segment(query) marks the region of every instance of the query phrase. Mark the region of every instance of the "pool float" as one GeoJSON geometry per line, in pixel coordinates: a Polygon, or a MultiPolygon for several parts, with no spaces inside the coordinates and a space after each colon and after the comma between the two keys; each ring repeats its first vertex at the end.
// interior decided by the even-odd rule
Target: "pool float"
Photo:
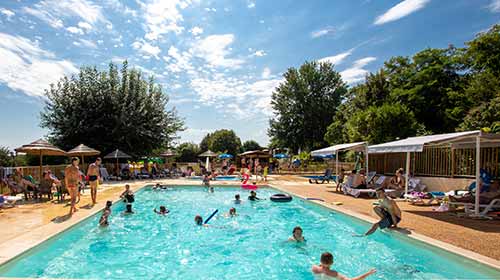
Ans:
{"type": "Polygon", "coordinates": [[[292,198],[290,195],[286,194],[275,194],[270,197],[270,199],[271,201],[276,202],[289,202],[293,199],[292,198]]]}
{"type": "Polygon", "coordinates": [[[241,176],[245,179],[244,180],[242,183],[241,188],[249,190],[254,190],[258,189],[258,186],[253,184],[249,184],[247,183],[249,179],[249,175],[248,174],[244,174],[241,176]]]}
{"type": "Polygon", "coordinates": [[[204,224],[207,224],[215,215],[218,211],[218,209],[216,209],[204,222],[204,224]]]}

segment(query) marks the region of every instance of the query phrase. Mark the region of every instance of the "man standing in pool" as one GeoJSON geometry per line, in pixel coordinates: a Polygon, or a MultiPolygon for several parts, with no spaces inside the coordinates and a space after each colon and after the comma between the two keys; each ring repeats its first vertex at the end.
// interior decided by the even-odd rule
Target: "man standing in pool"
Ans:
{"type": "Polygon", "coordinates": [[[127,183],[125,186],[125,190],[120,196],[120,198],[124,198],[124,202],[126,203],[126,209],[125,213],[129,214],[134,213],[132,210],[132,204],[135,200],[133,191],[130,190],[130,187],[127,183]]]}
{"type": "Polygon", "coordinates": [[[71,161],[71,164],[66,167],[65,170],[65,185],[70,195],[71,199],[71,204],[69,214],[70,217],[74,212],[78,211],[76,208],[75,203],[76,205],[76,199],[78,195],[78,186],[81,179],[80,176],[80,171],[78,166],[79,164],[79,160],[77,157],[73,157],[71,161]]]}
{"type": "Polygon", "coordinates": [[[96,203],[97,189],[100,178],[100,172],[99,168],[101,163],[101,159],[102,158],[98,157],[95,162],[89,165],[87,175],[89,179],[89,181],[91,192],[92,205],[95,205],[96,203]]]}
{"type": "Polygon", "coordinates": [[[365,236],[374,233],[378,228],[382,229],[387,228],[396,228],[398,223],[401,221],[402,213],[396,202],[391,198],[386,195],[383,188],[379,188],[376,192],[377,196],[380,200],[379,205],[374,208],[374,212],[382,219],[373,225],[365,234],[365,236]]]}

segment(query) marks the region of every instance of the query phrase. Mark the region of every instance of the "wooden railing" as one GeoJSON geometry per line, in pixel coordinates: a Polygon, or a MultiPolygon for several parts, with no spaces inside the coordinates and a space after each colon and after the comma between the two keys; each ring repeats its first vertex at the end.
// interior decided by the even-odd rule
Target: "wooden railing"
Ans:
{"type": "MultiPolygon", "coordinates": [[[[425,147],[422,152],[411,153],[410,162],[410,172],[416,176],[453,177],[475,177],[476,159],[475,161],[476,152],[474,148],[460,149],[452,149],[449,147],[425,147]]],[[[406,166],[406,153],[388,153],[386,154],[370,154],[369,159],[369,169],[382,174],[393,174],[395,170],[406,166]]],[[[481,168],[485,169],[496,178],[500,177],[500,165],[499,161],[500,155],[500,148],[494,147],[481,148],[481,168]]]]}

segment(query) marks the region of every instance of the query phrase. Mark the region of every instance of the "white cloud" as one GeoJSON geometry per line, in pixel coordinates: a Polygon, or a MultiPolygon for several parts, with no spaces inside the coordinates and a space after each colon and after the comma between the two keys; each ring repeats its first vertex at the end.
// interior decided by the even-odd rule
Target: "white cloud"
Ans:
{"type": "Polygon", "coordinates": [[[0,8],[0,13],[6,16],[9,21],[15,14],[13,11],[3,8],[0,8]]]}
{"type": "Polygon", "coordinates": [[[204,136],[209,133],[214,131],[208,129],[204,129],[192,128],[190,127],[185,130],[178,133],[178,134],[183,141],[196,143],[200,143],[204,136]]]}
{"type": "Polygon", "coordinates": [[[2,63],[0,63],[0,82],[12,89],[20,91],[30,96],[43,96],[44,89],[48,89],[50,84],[58,81],[62,76],[77,72],[78,70],[69,60],[58,60],[53,53],[42,49],[35,43],[24,37],[18,36],[14,36],[4,33],[0,33],[0,57],[2,57],[2,63]]]}
{"type": "Polygon", "coordinates": [[[261,57],[267,55],[267,53],[263,50],[257,50],[250,56],[254,56],[261,57]]]}
{"type": "Polygon", "coordinates": [[[490,11],[496,13],[496,12],[500,12],[500,0],[491,0],[491,2],[488,7],[490,11]]]}
{"type": "Polygon", "coordinates": [[[205,11],[210,12],[216,12],[217,11],[216,8],[207,8],[209,7],[205,8],[205,11]]]}
{"type": "Polygon", "coordinates": [[[107,5],[113,9],[117,12],[121,13],[128,16],[137,17],[138,14],[137,11],[133,10],[127,6],[120,2],[122,1],[119,0],[106,0],[105,3],[107,5]]]}
{"type": "Polygon", "coordinates": [[[340,72],[341,75],[343,80],[349,84],[353,84],[361,81],[364,80],[369,71],[363,68],[367,65],[377,59],[374,57],[366,57],[355,61],[351,67],[345,70],[340,72]]]}
{"type": "Polygon", "coordinates": [[[255,8],[256,5],[255,2],[249,2],[247,6],[247,7],[251,9],[251,8],[255,8]]]}
{"type": "Polygon", "coordinates": [[[149,56],[153,56],[158,59],[159,59],[159,56],[158,55],[160,54],[161,50],[158,46],[154,46],[149,43],[144,41],[145,40],[139,40],[141,41],[136,41],[130,45],[144,55],[149,56]]]}
{"type": "Polygon", "coordinates": [[[73,34],[77,34],[81,35],[84,34],[83,30],[77,27],[72,26],[65,29],[67,30],[67,31],[73,34]]]}
{"type": "Polygon", "coordinates": [[[342,53],[338,54],[338,55],[326,57],[319,59],[318,62],[329,62],[335,65],[338,65],[342,63],[345,58],[346,58],[352,54],[353,49],[352,49],[342,53]]]}
{"type": "Polygon", "coordinates": [[[311,32],[311,37],[314,38],[318,38],[335,32],[335,29],[332,27],[327,27],[325,28],[311,32]]]}
{"type": "Polygon", "coordinates": [[[271,75],[271,70],[267,67],[265,67],[263,71],[261,76],[262,76],[263,79],[269,79],[271,75]]]}
{"type": "Polygon", "coordinates": [[[73,42],[73,44],[77,46],[89,48],[93,49],[97,49],[97,45],[93,41],[85,39],[80,39],[77,41],[73,42]]]}
{"type": "Polygon", "coordinates": [[[164,34],[171,32],[178,34],[182,32],[185,29],[179,24],[183,21],[183,17],[178,9],[184,9],[192,2],[189,0],[171,0],[167,1],[163,0],[153,0],[146,4],[139,2],[141,7],[144,12],[144,16],[147,34],[145,36],[146,39],[151,40],[157,40],[164,34]]]}
{"type": "Polygon", "coordinates": [[[415,12],[425,7],[431,0],[404,0],[391,8],[386,12],[382,15],[376,18],[374,22],[375,25],[381,25],[390,22],[398,20],[415,12]]]}
{"type": "Polygon", "coordinates": [[[200,27],[196,26],[192,28],[191,28],[189,32],[195,36],[197,36],[203,33],[204,30],[200,27]]]}
{"type": "Polygon", "coordinates": [[[198,57],[202,58],[212,66],[216,67],[220,67],[237,68],[245,61],[241,59],[227,58],[230,53],[231,49],[229,47],[234,41],[234,34],[223,34],[221,35],[212,35],[208,36],[203,39],[197,41],[192,49],[193,54],[198,57]]]}
{"type": "Polygon", "coordinates": [[[176,73],[184,71],[188,71],[193,69],[193,67],[190,62],[191,56],[191,54],[187,52],[180,53],[179,51],[176,47],[172,46],[171,46],[168,51],[168,57],[164,57],[164,60],[168,63],[169,63],[166,68],[171,72],[176,73]]]}
{"type": "Polygon", "coordinates": [[[108,23],[102,12],[101,7],[86,0],[43,0],[31,7],[27,7],[23,8],[23,11],[36,17],[55,28],[63,28],[64,26],[62,18],[71,18],[76,17],[89,24],[92,25],[96,24],[100,22],[104,23],[108,23]]]}
{"type": "Polygon", "coordinates": [[[78,27],[87,31],[88,32],[92,29],[92,25],[88,24],[90,23],[80,21],[79,23],[78,21],[78,27]]]}

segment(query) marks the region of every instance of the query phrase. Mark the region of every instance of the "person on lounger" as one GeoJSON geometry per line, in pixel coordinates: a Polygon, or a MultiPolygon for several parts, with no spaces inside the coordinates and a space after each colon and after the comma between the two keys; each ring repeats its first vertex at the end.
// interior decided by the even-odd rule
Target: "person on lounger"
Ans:
{"type": "Polygon", "coordinates": [[[313,265],[312,270],[312,272],[316,275],[321,275],[328,276],[335,279],[348,280],[350,279],[355,280],[362,280],[375,273],[376,271],[375,269],[371,269],[371,270],[359,276],[351,278],[349,278],[336,271],[331,269],[331,267],[333,264],[333,256],[330,252],[326,252],[321,255],[321,256],[319,265],[313,265]]]}
{"type": "Polygon", "coordinates": [[[354,175],[352,187],[356,189],[366,189],[367,185],[365,173],[365,169],[361,169],[357,175],[355,172],[355,170],[353,170],[354,175]]]}
{"type": "Polygon", "coordinates": [[[372,226],[365,234],[365,236],[374,233],[378,228],[382,229],[387,228],[396,228],[399,222],[401,221],[402,213],[396,202],[391,198],[387,196],[383,188],[379,188],[376,192],[377,196],[380,200],[379,205],[374,207],[374,212],[380,217],[380,221],[372,225],[372,226]]]}
{"type": "MultiPolygon", "coordinates": [[[[498,181],[494,181],[490,186],[488,190],[489,191],[481,192],[479,198],[479,203],[482,204],[487,204],[491,203],[492,200],[496,199],[500,199],[500,186],[498,181]]],[[[449,198],[450,202],[471,203],[475,203],[475,193],[468,193],[462,196],[450,196],[449,198]]],[[[480,180],[479,186],[479,190],[481,190],[482,186],[482,180],[480,180]]]]}
{"type": "Polygon", "coordinates": [[[403,194],[405,190],[405,180],[403,176],[404,170],[400,168],[396,170],[395,175],[396,176],[392,177],[387,187],[389,189],[395,190],[391,192],[388,194],[393,198],[400,198],[403,194]]]}

